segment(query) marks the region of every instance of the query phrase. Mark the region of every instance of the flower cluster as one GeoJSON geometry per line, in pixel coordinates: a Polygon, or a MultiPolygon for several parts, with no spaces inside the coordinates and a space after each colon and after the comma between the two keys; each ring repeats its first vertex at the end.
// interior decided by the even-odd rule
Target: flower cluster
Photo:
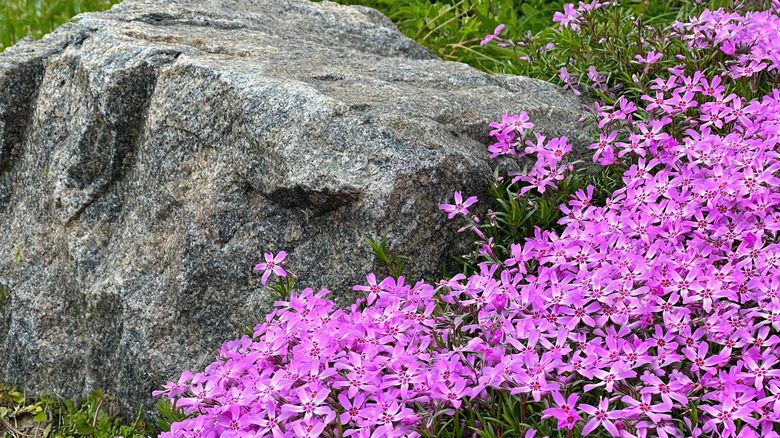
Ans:
{"type": "Polygon", "coordinates": [[[564,5],[564,9],[563,13],[557,12],[554,14],[553,21],[559,23],[559,29],[568,28],[577,31],[580,29],[580,25],[583,24],[583,19],[582,14],[593,11],[610,4],[610,2],[600,2],[597,0],[587,4],[581,1],[580,1],[578,5],[568,4],[564,5]]]}
{"type": "MultiPolygon", "coordinates": [[[[163,392],[192,416],[165,433],[164,437],[314,437],[323,435],[367,437],[436,436],[438,417],[473,408],[497,394],[541,404],[539,421],[553,422],[557,428],[624,437],[779,436],[780,424],[780,182],[780,90],[757,99],[734,92],[761,72],[777,74],[778,9],[742,17],[716,10],[677,26],[679,37],[697,47],[720,47],[725,70],[679,65],[663,77],[648,79],[648,89],[636,103],[623,96],[610,105],[594,105],[593,118],[599,131],[593,161],[623,168],[623,186],[602,203],[594,203],[592,186],[577,192],[563,209],[562,232],[538,229],[534,237],[512,244],[507,254],[493,249],[490,238],[480,243],[480,262],[474,275],[459,274],[436,284],[405,284],[404,279],[367,277],[368,285],[354,287],[369,294],[348,309],[337,310],[324,294],[307,289],[285,301],[248,337],[224,344],[216,361],[199,374],[184,373],[178,383],[170,383],[163,392]]],[[[492,156],[535,154],[537,163],[529,173],[513,175],[522,195],[557,189],[557,184],[572,167],[565,157],[571,148],[566,138],[527,137],[532,124],[524,113],[490,125],[498,142],[489,148],[492,156]]],[[[452,219],[477,200],[455,193],[456,203],[440,205],[452,219]]],[[[578,9],[570,5],[558,19],[564,26],[579,26],[578,9]]],[[[659,61],[662,52],[650,52],[635,61],[649,66],[659,61]]],[[[283,257],[267,255],[264,268],[268,277],[283,257]]],[[[482,226],[475,220],[472,229],[483,239],[482,226]]],[[[595,72],[591,80],[600,84],[604,80],[595,72]]]]}
{"type": "Polygon", "coordinates": [[[727,69],[732,78],[752,77],[766,68],[769,72],[778,70],[780,44],[777,40],[778,28],[780,20],[776,13],[780,4],[774,0],[774,10],[748,13],[744,16],[734,13],[729,13],[722,10],[711,11],[705,10],[700,17],[688,23],[677,23],[677,29],[685,34],[682,40],[687,40],[689,49],[719,51],[729,57],[730,64],[727,69]]]}
{"type": "MultiPolygon", "coordinates": [[[[719,47],[728,58],[728,72],[706,74],[699,70],[687,74],[683,65],[670,69],[670,76],[651,80],[651,92],[642,96],[643,109],[621,96],[612,106],[595,105],[594,118],[600,130],[593,161],[626,166],[623,188],[612,194],[603,207],[590,204],[593,186],[563,207],[565,230],[560,236],[550,232],[513,247],[514,259],[503,261],[507,267],[529,259],[538,263],[532,277],[526,275],[517,284],[542,300],[532,325],[543,332],[528,339],[547,339],[542,355],[553,352],[558,361],[551,374],[562,388],[571,379],[586,379],[584,393],[599,388],[608,398],[578,411],[590,417],[582,432],[587,433],[599,423],[614,436],[645,435],[652,429],[674,435],[724,434],[745,436],[778,435],[772,431],[780,421],[780,370],[778,363],[780,316],[780,245],[776,242],[780,221],[780,179],[775,175],[780,167],[777,151],[780,91],[753,101],[726,91],[729,79],[752,78],[763,70],[777,71],[776,51],[778,10],[741,15],[707,11],[691,23],[677,26],[694,47],[719,47]],[[701,421],[682,431],[672,422],[696,409],[701,421]],[[629,165],[618,160],[629,153],[629,165]]],[[[572,406],[544,411],[560,420],[560,427],[579,420],[572,406]]],[[[557,147],[557,142],[541,143],[525,142],[540,151],[557,147]]],[[[661,55],[652,52],[638,61],[652,65],[661,55]]],[[[521,336],[506,342],[524,342],[521,336]]],[[[560,407],[563,399],[553,391],[560,407]]]]}
{"type": "MultiPolygon", "coordinates": [[[[169,384],[162,393],[176,400],[176,407],[198,415],[175,424],[165,436],[241,437],[256,436],[315,437],[327,427],[337,427],[341,436],[418,436],[413,429],[427,417],[412,408],[417,404],[448,410],[459,408],[464,398],[479,397],[486,387],[499,385],[501,369],[496,368],[486,377],[483,372],[485,363],[497,364],[501,349],[487,363],[481,355],[489,354],[498,342],[495,327],[486,331],[479,323],[460,328],[462,322],[450,311],[441,311],[455,295],[446,285],[457,285],[462,275],[435,287],[422,282],[412,286],[390,277],[378,283],[372,273],[367,278],[369,285],[355,287],[369,292],[368,299],[361,299],[348,310],[334,310],[333,303],[325,300],[327,289],[315,294],[310,288],[286,302],[275,303],[280,308],[267,317],[268,322],[258,325],[253,336],[226,343],[219,352],[220,359],[198,374],[184,373],[178,382],[169,384]],[[453,326],[468,332],[478,331],[485,337],[473,336],[468,344],[454,349],[453,326]],[[445,299],[435,297],[437,290],[448,290],[445,299]],[[437,307],[441,316],[432,315],[437,307]]],[[[475,296],[458,304],[492,312],[505,311],[507,304],[505,298],[475,296]]],[[[492,287],[502,287],[499,281],[485,278],[492,287]]],[[[485,286],[475,284],[474,294],[485,286]]]]}

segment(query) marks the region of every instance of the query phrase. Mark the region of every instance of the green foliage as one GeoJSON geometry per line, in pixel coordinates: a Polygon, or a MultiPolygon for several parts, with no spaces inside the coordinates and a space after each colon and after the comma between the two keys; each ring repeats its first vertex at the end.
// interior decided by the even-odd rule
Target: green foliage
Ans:
{"type": "MultiPolygon", "coordinates": [[[[695,70],[701,70],[706,77],[712,72],[726,70],[726,58],[720,50],[692,49],[681,38],[665,38],[676,31],[674,21],[687,21],[688,17],[700,15],[705,9],[716,9],[725,3],[719,0],[698,3],[686,0],[667,3],[654,1],[638,3],[633,1],[620,2],[620,6],[610,5],[584,14],[583,21],[590,23],[579,30],[552,26],[534,35],[525,35],[518,39],[507,33],[511,49],[492,43],[485,47],[485,54],[498,72],[527,76],[545,80],[562,85],[566,85],[559,75],[563,67],[580,83],[579,90],[595,100],[612,106],[617,94],[635,102],[650,91],[645,88],[648,80],[673,67],[680,68],[690,74],[695,70]],[[606,78],[607,90],[599,90],[585,85],[593,82],[587,77],[591,67],[606,78]],[[637,60],[637,56],[645,57],[651,51],[665,54],[661,60],[649,67],[637,60]],[[709,66],[702,70],[700,66],[709,66]]],[[[759,74],[728,85],[726,95],[733,92],[739,95],[765,95],[777,86],[777,77],[764,70],[759,74]]],[[[680,134],[687,128],[680,126],[680,134]]]]}
{"type": "Polygon", "coordinates": [[[518,38],[528,31],[537,32],[550,26],[554,13],[562,8],[565,1],[559,0],[530,0],[526,1],[504,0],[455,0],[430,2],[430,0],[338,0],[340,4],[360,5],[374,8],[388,16],[405,35],[421,43],[445,60],[455,60],[489,71],[496,68],[481,52],[479,44],[487,34],[492,34],[498,24],[505,24],[508,37],[518,38]]]}
{"type": "Polygon", "coordinates": [[[276,282],[271,287],[271,293],[273,298],[278,301],[288,299],[292,290],[295,288],[298,282],[297,271],[296,270],[284,277],[276,277],[276,282]]]}
{"type": "MultiPolygon", "coordinates": [[[[371,246],[374,257],[382,262],[389,270],[392,277],[397,280],[403,273],[406,262],[413,251],[411,251],[404,255],[396,255],[391,258],[388,254],[387,249],[387,234],[390,228],[387,228],[379,241],[373,238],[369,234],[364,235],[364,240],[371,246]]],[[[413,274],[411,272],[409,276],[410,278],[413,274]]]]}
{"type": "Polygon", "coordinates": [[[134,422],[128,425],[121,424],[113,411],[114,398],[95,390],[79,404],[66,400],[58,400],[50,396],[30,397],[21,389],[16,387],[7,387],[0,385],[0,438],[20,438],[26,436],[46,438],[77,438],[81,437],[100,438],[122,437],[127,438],[142,438],[153,432],[143,423],[140,410],[134,422]]]}
{"type": "MultiPolygon", "coordinates": [[[[526,63],[518,62],[513,47],[500,48],[493,44],[481,47],[480,42],[500,24],[506,25],[500,37],[518,42],[532,35],[542,33],[546,42],[552,41],[545,32],[557,27],[552,20],[555,13],[562,11],[565,3],[578,3],[563,0],[443,0],[432,2],[428,0],[336,0],[342,4],[367,6],[378,10],[389,17],[405,35],[424,45],[443,59],[466,63],[484,71],[500,73],[515,73],[527,67],[526,63]]],[[[682,19],[696,5],[690,0],[665,1],[661,0],[625,0],[620,2],[625,10],[639,16],[645,24],[671,23],[675,19],[682,19]]],[[[534,77],[546,79],[554,77],[558,73],[537,75],[519,72],[534,77]]],[[[530,51],[537,50],[544,46],[537,43],[530,51]]]]}
{"type": "Polygon", "coordinates": [[[122,0],[2,0],[0,10],[0,50],[12,45],[25,36],[31,36],[37,39],[50,32],[60,25],[68,21],[75,15],[85,12],[106,10],[122,0]]]}
{"type": "Polygon", "coordinates": [[[588,173],[577,170],[577,166],[556,184],[556,188],[546,190],[544,194],[539,194],[534,190],[521,194],[522,183],[512,183],[510,178],[499,176],[498,169],[494,171],[488,191],[490,206],[488,223],[473,224],[483,236],[471,231],[474,244],[471,252],[459,259],[464,274],[469,275],[475,272],[479,262],[499,263],[511,257],[511,245],[524,242],[526,238],[533,237],[537,229],[561,232],[565,227],[558,222],[564,216],[559,206],[567,203],[578,191],[585,191],[589,185],[594,186],[592,204],[603,206],[608,196],[623,185],[622,174],[625,169],[618,165],[607,166],[594,173],[588,173]],[[490,242],[491,255],[485,253],[486,242],[490,242]]]}
{"type": "Polygon", "coordinates": [[[155,407],[161,418],[157,419],[157,426],[164,432],[169,432],[172,424],[195,416],[195,413],[187,415],[184,408],[176,408],[170,400],[166,398],[160,398],[155,407]]]}

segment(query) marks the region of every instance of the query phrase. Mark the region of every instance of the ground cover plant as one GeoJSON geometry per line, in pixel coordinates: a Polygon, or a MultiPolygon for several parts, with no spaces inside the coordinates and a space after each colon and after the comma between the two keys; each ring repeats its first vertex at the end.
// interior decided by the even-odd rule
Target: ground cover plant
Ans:
{"type": "Polygon", "coordinates": [[[642,436],[778,436],[780,417],[780,370],[778,356],[780,313],[779,177],[780,93],[777,89],[780,1],[764,12],[701,9],[669,27],[654,28],[613,3],[567,5],[555,18],[560,27],[516,44],[497,26],[480,42],[508,47],[515,64],[554,71],[570,92],[591,94],[598,100],[588,107],[595,130],[593,162],[606,169],[594,176],[583,175],[566,157],[571,148],[565,137],[548,139],[533,133],[527,114],[509,115],[491,125],[496,143],[489,148],[492,155],[533,156],[536,165],[528,172],[496,177],[491,191],[497,208],[481,219],[469,213],[477,198],[457,191],[440,207],[450,220],[462,220],[475,242],[474,252],[464,259],[464,272],[437,282],[408,284],[401,274],[380,280],[369,274],[365,285],[355,287],[368,295],[347,309],[334,309],[325,291],[298,290],[285,269],[286,254],[268,254],[258,266],[264,285],[271,275],[279,275],[277,308],[251,335],[224,344],[216,361],[199,374],[185,373],[161,392],[190,417],[174,423],[163,436],[359,436],[642,436]],[[555,227],[538,228],[528,219],[547,210],[550,219],[560,192],[567,195],[555,227]],[[607,41],[610,28],[621,38],[607,41]]]}
{"type": "MultiPolygon", "coordinates": [[[[529,33],[536,34],[550,27],[554,14],[563,8],[565,0],[435,0],[337,0],[342,4],[367,6],[378,10],[390,18],[405,35],[426,46],[442,59],[467,63],[479,69],[490,72],[507,72],[507,52],[497,47],[480,48],[479,44],[487,33],[491,33],[500,23],[505,25],[504,36],[517,42],[529,33]]],[[[669,23],[694,3],[689,0],[663,1],[624,0],[622,5],[650,22],[669,23]]],[[[718,7],[720,2],[712,5],[718,7]]]]}
{"type": "Polygon", "coordinates": [[[63,400],[58,400],[51,396],[31,397],[20,388],[0,386],[0,437],[66,438],[71,437],[115,438],[120,436],[126,438],[142,438],[153,432],[140,418],[140,413],[133,423],[121,425],[113,409],[114,402],[113,398],[95,390],[86,398],[79,403],[63,400]]]}
{"type": "Polygon", "coordinates": [[[778,227],[777,132],[780,95],[776,91],[778,6],[761,14],[697,8],[680,23],[659,32],[615,5],[595,3],[565,6],[555,18],[560,26],[523,39],[496,25],[481,34],[475,48],[494,57],[497,70],[524,72],[554,81],[598,101],[592,110],[594,162],[604,169],[591,175],[580,172],[583,163],[569,162],[566,138],[548,139],[536,136],[526,114],[508,115],[491,126],[496,143],[489,148],[492,155],[534,156],[536,165],[527,174],[495,175],[489,198],[478,194],[493,210],[479,220],[473,216],[474,194],[455,193],[442,203],[443,219],[460,220],[475,243],[473,252],[461,258],[463,272],[436,282],[406,284],[400,259],[388,256],[379,242],[371,246],[394,268],[391,278],[367,277],[366,298],[347,309],[335,309],[325,293],[302,289],[285,266],[286,254],[268,254],[256,268],[264,285],[271,279],[279,298],[278,308],[248,336],[224,345],[217,360],[201,373],[185,373],[162,392],[176,404],[160,403],[166,436],[663,436],[776,436],[780,419],[778,368],[778,227]]]}
{"type": "Polygon", "coordinates": [[[9,47],[22,38],[28,36],[39,38],[53,30],[58,26],[68,21],[74,16],[83,12],[101,11],[109,8],[122,0],[3,0],[0,6],[0,52],[4,47],[9,47]]]}
{"type": "MultiPolygon", "coordinates": [[[[378,10],[391,19],[402,33],[427,47],[443,59],[467,63],[484,70],[491,70],[497,66],[483,50],[474,50],[479,48],[478,44],[487,32],[491,32],[500,22],[508,25],[513,37],[519,37],[527,31],[538,32],[549,26],[555,12],[561,8],[564,2],[560,0],[547,1],[537,0],[517,2],[513,0],[447,0],[441,1],[419,0],[339,0],[340,4],[367,6],[378,10]]],[[[663,2],[653,2],[659,5],[663,2]]]]}

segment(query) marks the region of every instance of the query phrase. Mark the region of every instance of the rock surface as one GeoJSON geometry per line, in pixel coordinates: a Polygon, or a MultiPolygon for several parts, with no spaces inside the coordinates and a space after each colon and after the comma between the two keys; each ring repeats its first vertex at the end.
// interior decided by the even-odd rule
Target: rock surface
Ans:
{"type": "Polygon", "coordinates": [[[365,274],[377,268],[361,235],[379,235],[388,226],[391,251],[417,248],[410,263],[418,274],[434,275],[466,243],[436,206],[451,199],[453,190],[483,194],[490,174],[488,123],[507,113],[527,112],[543,134],[570,136],[581,149],[589,139],[578,123],[581,103],[552,85],[521,77],[489,76],[462,64],[441,61],[420,45],[402,36],[388,19],[372,9],[292,0],[128,0],[105,13],[85,14],[38,42],[24,41],[0,54],[0,209],[0,286],[8,293],[0,309],[0,381],[75,399],[96,388],[117,396],[128,416],[143,402],[151,411],[151,392],[186,369],[198,369],[213,358],[215,348],[261,317],[272,305],[252,268],[265,252],[286,250],[305,287],[328,288],[341,306],[357,298],[351,287],[365,281],[365,274]]]}

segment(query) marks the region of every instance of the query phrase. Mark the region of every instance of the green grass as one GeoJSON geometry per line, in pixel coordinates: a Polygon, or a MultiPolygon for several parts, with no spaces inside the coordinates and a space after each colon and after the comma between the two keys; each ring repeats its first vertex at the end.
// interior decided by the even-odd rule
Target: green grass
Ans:
{"type": "MultiPolygon", "coordinates": [[[[428,48],[444,60],[466,63],[478,69],[492,73],[517,73],[509,71],[505,62],[507,49],[500,49],[494,44],[483,47],[479,43],[500,24],[506,24],[500,36],[515,41],[522,41],[529,33],[536,34],[552,27],[554,13],[562,10],[565,3],[578,4],[577,0],[365,0],[332,0],[340,4],[367,6],[378,10],[391,19],[402,33],[428,48]]],[[[620,4],[648,20],[671,22],[675,16],[690,0],[622,0],[620,4]]],[[[709,0],[715,8],[729,4],[733,0],[709,0]]]]}
{"type": "Polygon", "coordinates": [[[118,3],[122,0],[0,0],[0,51],[14,44],[19,40],[27,36],[31,36],[37,39],[52,31],[58,26],[68,21],[74,16],[84,12],[99,11],[108,9],[113,5],[118,3]]]}

